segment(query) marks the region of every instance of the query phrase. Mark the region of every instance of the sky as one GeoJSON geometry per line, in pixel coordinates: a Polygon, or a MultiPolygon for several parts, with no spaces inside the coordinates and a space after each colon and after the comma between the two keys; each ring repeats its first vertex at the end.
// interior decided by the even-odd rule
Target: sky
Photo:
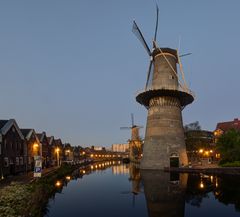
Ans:
{"type": "MultiPolygon", "coordinates": [[[[101,145],[106,146],[116,143],[126,143],[130,135],[130,130],[119,130],[123,126],[131,126],[130,114],[134,113],[136,124],[146,126],[147,110],[135,101],[136,92],[144,87],[149,58],[146,52],[131,30],[133,20],[135,19],[150,47],[153,36],[156,16],[154,0],[43,0],[39,1],[27,0],[0,0],[0,119],[7,119],[14,118],[21,128],[33,128],[38,132],[46,131],[47,135],[52,135],[74,145],[101,145]]],[[[184,109],[183,114],[184,125],[198,120],[204,130],[214,130],[217,122],[226,121],[239,117],[240,102],[239,98],[240,62],[239,58],[240,42],[240,1],[208,0],[195,1],[189,0],[158,0],[160,13],[157,43],[162,47],[178,48],[179,36],[181,40],[180,54],[189,52],[193,54],[182,59],[183,66],[187,82],[196,95],[195,101],[184,109]]],[[[144,137],[144,128],[140,133],[144,137]]]]}

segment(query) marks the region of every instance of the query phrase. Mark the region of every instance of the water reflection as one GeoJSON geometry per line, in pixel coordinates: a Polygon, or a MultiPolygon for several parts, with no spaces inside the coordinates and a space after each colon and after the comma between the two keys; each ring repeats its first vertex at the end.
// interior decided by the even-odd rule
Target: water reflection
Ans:
{"type": "Polygon", "coordinates": [[[149,217],[155,217],[159,216],[170,217],[184,217],[185,199],[185,193],[187,185],[187,181],[188,175],[186,174],[172,174],[166,173],[162,171],[147,171],[143,170],[145,171],[141,171],[141,176],[143,181],[144,189],[148,211],[149,217]]]}
{"type": "Polygon", "coordinates": [[[69,209],[77,214],[73,216],[86,216],[90,217],[97,216],[134,216],[155,217],[160,216],[169,217],[226,216],[238,216],[240,209],[240,181],[239,177],[233,176],[219,176],[200,174],[189,174],[166,173],[162,171],[144,171],[140,170],[137,164],[131,164],[125,165],[118,161],[109,161],[105,162],[98,162],[88,166],[82,167],[54,183],[57,193],[63,192],[65,194],[56,194],[48,204],[49,212],[47,216],[64,216],[64,210],[69,209]]]}
{"type": "Polygon", "coordinates": [[[192,205],[192,206],[201,207],[202,201],[203,203],[204,198],[208,198],[211,192],[214,197],[214,199],[226,205],[234,205],[236,211],[240,212],[240,178],[239,176],[235,176],[227,175],[218,176],[199,174],[192,174],[189,178],[187,187],[186,202],[192,205]]]}

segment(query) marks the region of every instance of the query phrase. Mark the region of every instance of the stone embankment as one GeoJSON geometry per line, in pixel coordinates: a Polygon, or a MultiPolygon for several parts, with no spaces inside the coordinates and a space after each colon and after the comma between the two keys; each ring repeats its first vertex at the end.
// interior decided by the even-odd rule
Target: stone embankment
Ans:
{"type": "Polygon", "coordinates": [[[202,173],[207,174],[224,175],[240,175],[240,167],[218,167],[202,168],[204,167],[196,168],[188,168],[182,167],[184,168],[164,168],[164,171],[169,172],[189,173],[202,173]]]}

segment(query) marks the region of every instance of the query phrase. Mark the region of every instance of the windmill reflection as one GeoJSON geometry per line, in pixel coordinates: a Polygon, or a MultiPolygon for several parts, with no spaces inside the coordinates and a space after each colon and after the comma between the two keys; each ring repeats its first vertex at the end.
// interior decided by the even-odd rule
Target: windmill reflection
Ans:
{"type": "Polygon", "coordinates": [[[185,193],[187,185],[188,175],[186,174],[181,174],[167,173],[162,171],[158,171],[150,170],[152,171],[145,170],[141,170],[141,175],[144,187],[144,192],[146,200],[148,211],[149,217],[157,217],[161,216],[168,217],[183,217],[185,210],[185,193]]]}
{"type": "Polygon", "coordinates": [[[136,197],[138,195],[143,192],[142,188],[144,187],[141,184],[141,178],[140,173],[139,164],[133,163],[129,163],[131,164],[128,164],[129,173],[129,177],[128,179],[131,183],[131,190],[127,191],[123,191],[122,194],[132,194],[132,206],[135,207],[136,197]]]}

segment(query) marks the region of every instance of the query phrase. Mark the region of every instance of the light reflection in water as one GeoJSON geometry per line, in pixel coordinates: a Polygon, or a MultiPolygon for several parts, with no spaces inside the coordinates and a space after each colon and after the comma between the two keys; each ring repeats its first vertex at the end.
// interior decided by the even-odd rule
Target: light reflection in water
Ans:
{"type": "MultiPolygon", "coordinates": [[[[216,203],[215,207],[227,209],[230,214],[228,216],[234,217],[239,215],[239,211],[240,191],[240,186],[239,179],[228,177],[218,177],[213,175],[197,174],[178,174],[166,173],[159,171],[141,171],[137,165],[132,164],[124,165],[117,161],[110,161],[106,162],[98,162],[89,166],[80,168],[74,172],[71,176],[66,176],[63,180],[59,180],[54,184],[59,193],[62,189],[67,198],[68,193],[72,188],[81,189],[81,194],[71,202],[78,201],[80,197],[83,198],[73,209],[78,214],[82,214],[85,206],[97,211],[101,217],[101,210],[104,210],[111,205],[113,210],[117,210],[118,214],[110,212],[104,213],[104,216],[126,216],[151,217],[160,216],[169,217],[222,216],[218,209],[213,209],[209,215],[200,215],[202,209],[204,209],[204,201],[211,201],[206,204],[216,203]],[[98,201],[98,193],[94,193],[90,191],[93,187],[96,192],[106,189],[107,191],[101,195],[98,201]],[[89,183],[80,179],[92,173],[95,174],[88,177],[89,183]],[[233,204],[236,209],[226,206],[222,206],[222,203],[227,204],[233,204]],[[68,183],[72,180],[79,180],[68,187],[68,183]],[[109,183],[105,177],[104,182],[100,181],[104,176],[108,177],[109,183]],[[86,188],[90,189],[84,193],[82,190],[86,188]],[[86,199],[91,197],[91,202],[86,199]],[[118,194],[114,194],[110,192],[118,192],[118,194]],[[88,204],[94,204],[93,208],[88,204]],[[120,203],[121,211],[118,211],[120,203]],[[111,197],[110,202],[106,199],[111,197]],[[67,186],[64,190],[62,186],[67,186]],[[195,212],[195,206],[198,210],[195,212]],[[130,211],[129,204],[132,208],[130,211]],[[106,173],[102,173],[105,169],[106,173]],[[94,186],[94,182],[98,187],[94,186]],[[83,182],[85,187],[82,186],[83,182]],[[214,195],[211,197],[208,195],[214,195]]],[[[64,210],[69,209],[67,205],[71,199],[72,192],[65,201],[65,202],[58,206],[58,195],[56,193],[55,202],[50,204],[49,216],[63,216],[64,210]]],[[[85,216],[93,217],[98,215],[90,214],[85,216]]],[[[211,210],[211,206],[206,209],[211,210]]]]}

